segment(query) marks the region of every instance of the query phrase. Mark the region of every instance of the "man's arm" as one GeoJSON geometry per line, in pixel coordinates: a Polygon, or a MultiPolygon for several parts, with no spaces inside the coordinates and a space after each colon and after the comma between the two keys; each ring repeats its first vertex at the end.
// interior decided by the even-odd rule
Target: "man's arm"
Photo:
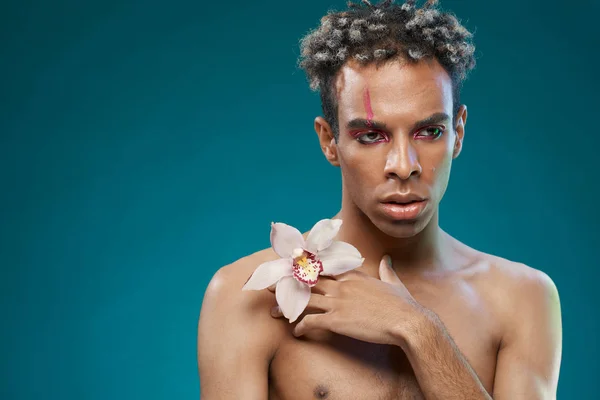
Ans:
{"type": "MultiPolygon", "coordinates": [[[[514,291],[514,299],[511,306],[507,311],[508,330],[503,339],[498,356],[494,386],[493,399],[500,400],[546,400],[555,399],[559,372],[561,353],[561,323],[559,297],[555,285],[547,275],[539,271],[531,269],[514,291]]],[[[402,338],[402,345],[413,368],[419,384],[427,399],[492,399],[460,351],[437,316],[425,312],[421,323],[417,324],[412,333],[402,338]]]]}
{"type": "Polygon", "coordinates": [[[478,377],[449,334],[442,322],[436,314],[428,310],[424,310],[419,322],[415,324],[411,334],[403,335],[400,346],[405,353],[414,371],[416,379],[427,400],[491,400],[492,398],[486,390],[478,377]]]}
{"type": "Polygon", "coordinates": [[[562,327],[560,302],[557,288],[551,279],[541,271],[534,271],[531,276],[522,281],[514,306],[512,321],[503,339],[499,350],[494,389],[494,399],[526,400],[549,399],[555,399],[556,397],[562,350],[562,327]]]}
{"type": "Polygon", "coordinates": [[[273,322],[268,310],[275,304],[273,296],[267,291],[242,291],[242,286],[254,269],[248,269],[248,261],[243,260],[220,269],[212,279],[206,291],[198,324],[198,364],[202,400],[237,400],[241,399],[256,400],[266,400],[268,396],[268,372],[270,360],[275,350],[273,322]]]}

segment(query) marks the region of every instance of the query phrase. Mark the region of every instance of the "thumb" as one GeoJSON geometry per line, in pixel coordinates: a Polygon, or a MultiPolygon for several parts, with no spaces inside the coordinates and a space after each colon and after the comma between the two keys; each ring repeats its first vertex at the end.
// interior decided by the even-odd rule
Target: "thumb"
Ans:
{"type": "Polygon", "coordinates": [[[380,279],[385,282],[394,285],[398,286],[399,285],[403,286],[401,281],[392,267],[392,261],[390,255],[385,255],[382,259],[380,263],[379,270],[380,279]]]}

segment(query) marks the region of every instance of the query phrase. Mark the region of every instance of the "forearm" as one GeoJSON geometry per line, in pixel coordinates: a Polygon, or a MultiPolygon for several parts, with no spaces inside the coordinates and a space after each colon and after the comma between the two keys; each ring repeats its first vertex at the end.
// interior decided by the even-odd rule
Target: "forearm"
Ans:
{"type": "Polygon", "coordinates": [[[483,400],[492,399],[482,384],[474,371],[460,351],[447,331],[441,320],[432,312],[424,309],[414,325],[414,329],[411,333],[404,332],[398,334],[398,345],[402,347],[413,369],[419,385],[427,400],[483,400]]]}

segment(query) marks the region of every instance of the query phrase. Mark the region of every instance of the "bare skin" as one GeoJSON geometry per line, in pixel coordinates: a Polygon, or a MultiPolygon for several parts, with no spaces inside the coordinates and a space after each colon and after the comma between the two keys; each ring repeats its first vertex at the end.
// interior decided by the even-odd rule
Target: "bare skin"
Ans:
{"type": "Polygon", "coordinates": [[[439,228],[438,207],[448,183],[452,161],[461,153],[467,114],[463,105],[452,122],[451,79],[436,61],[422,61],[416,64],[390,63],[380,67],[346,64],[338,75],[337,88],[340,133],[337,143],[327,122],[319,117],[314,124],[324,155],[331,164],[340,167],[342,175],[342,208],[335,217],[344,221],[337,239],[352,243],[366,259],[362,267],[336,278],[322,278],[314,289],[306,312],[292,325],[273,309],[276,304],[274,295],[270,290],[242,292],[241,288],[259,264],[279,257],[270,249],[259,251],[218,270],[207,289],[198,326],[198,358],[202,399],[502,399],[555,399],[561,355],[561,320],[558,293],[551,279],[539,270],[472,249],[439,228]],[[396,221],[382,212],[381,201],[387,194],[413,192],[427,199],[425,210],[412,221],[396,221]],[[385,254],[391,255],[392,265],[380,262],[385,254]]]}

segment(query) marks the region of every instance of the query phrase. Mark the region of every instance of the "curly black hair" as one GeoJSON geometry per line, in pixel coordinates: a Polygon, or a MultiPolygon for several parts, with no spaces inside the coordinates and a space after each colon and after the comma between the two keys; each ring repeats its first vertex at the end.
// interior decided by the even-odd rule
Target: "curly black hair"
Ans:
{"type": "Polygon", "coordinates": [[[335,77],[346,61],[353,59],[363,65],[371,63],[380,63],[395,59],[401,58],[409,62],[417,62],[423,58],[435,58],[447,72],[452,80],[453,92],[453,118],[455,118],[460,104],[460,90],[468,72],[475,66],[474,47],[471,34],[450,12],[443,12],[437,8],[437,0],[427,0],[421,8],[416,8],[416,0],[407,0],[401,5],[394,4],[394,0],[385,0],[375,5],[369,0],[362,0],[358,5],[349,1],[347,10],[340,12],[331,11],[321,19],[321,25],[307,34],[301,41],[301,56],[298,64],[307,74],[311,89],[320,91],[322,109],[325,118],[329,123],[337,140],[339,134],[337,101],[335,90],[335,77]]]}

